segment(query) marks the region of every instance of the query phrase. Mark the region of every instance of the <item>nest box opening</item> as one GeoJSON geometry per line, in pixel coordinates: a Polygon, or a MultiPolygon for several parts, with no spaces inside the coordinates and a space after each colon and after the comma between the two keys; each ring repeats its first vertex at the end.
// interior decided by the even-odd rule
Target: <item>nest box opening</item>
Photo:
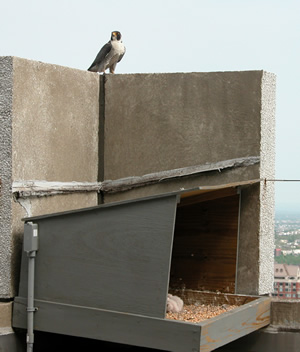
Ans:
{"type": "Polygon", "coordinates": [[[227,293],[235,293],[239,218],[239,210],[240,196],[237,188],[227,188],[214,191],[202,191],[190,192],[182,195],[177,208],[171,263],[169,287],[170,291],[189,290],[205,291],[227,293]]]}

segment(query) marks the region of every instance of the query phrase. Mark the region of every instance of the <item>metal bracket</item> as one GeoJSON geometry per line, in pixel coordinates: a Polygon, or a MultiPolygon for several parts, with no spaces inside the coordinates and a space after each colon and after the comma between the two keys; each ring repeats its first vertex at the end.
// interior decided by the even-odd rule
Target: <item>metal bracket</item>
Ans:
{"type": "Polygon", "coordinates": [[[34,312],[38,311],[38,308],[36,307],[27,307],[26,310],[28,312],[34,312]]]}

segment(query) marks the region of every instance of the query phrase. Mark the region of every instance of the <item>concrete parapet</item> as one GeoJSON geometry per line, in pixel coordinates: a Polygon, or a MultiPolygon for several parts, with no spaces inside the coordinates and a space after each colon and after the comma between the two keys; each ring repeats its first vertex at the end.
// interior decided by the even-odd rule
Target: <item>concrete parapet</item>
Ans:
{"type": "MultiPolygon", "coordinates": [[[[260,155],[264,153],[268,156],[267,160],[274,160],[274,140],[269,143],[274,137],[273,124],[270,114],[274,113],[275,99],[275,80],[274,75],[261,71],[246,71],[242,72],[182,73],[124,75],[107,76],[105,84],[105,128],[106,134],[104,150],[105,168],[104,179],[114,179],[189,166],[248,156],[260,155]]],[[[260,177],[263,171],[256,168],[251,175],[254,179],[260,177]]],[[[268,164],[273,172],[274,162],[268,164]]]]}
{"type": "Polygon", "coordinates": [[[112,180],[225,161],[242,158],[256,157],[261,161],[251,165],[218,172],[210,172],[172,179],[117,193],[102,192],[104,202],[108,202],[201,187],[220,187],[250,183],[242,192],[240,217],[243,221],[240,229],[237,282],[237,293],[262,294],[271,292],[273,264],[274,184],[264,179],[274,179],[275,75],[261,71],[196,73],[143,74],[110,75],[100,76],[93,73],[12,57],[1,57],[0,64],[1,164],[0,168],[1,188],[0,227],[1,234],[0,269],[0,298],[11,298],[16,292],[19,260],[22,240],[23,224],[20,219],[25,216],[31,216],[97,205],[97,191],[75,192],[47,197],[33,196],[13,199],[12,188],[16,181],[44,180],[65,183],[73,181],[95,183],[105,180],[112,180]]]}
{"type": "MultiPolygon", "coordinates": [[[[275,155],[275,75],[262,71],[198,73],[141,74],[109,75],[101,76],[97,74],[13,57],[0,57],[0,235],[0,299],[10,299],[16,294],[23,229],[22,217],[88,207],[98,204],[98,185],[101,190],[101,181],[115,180],[197,166],[212,164],[223,165],[232,160],[259,160],[248,165],[209,172],[191,174],[187,177],[175,177],[164,182],[160,181],[123,191],[111,192],[102,189],[103,203],[185,190],[234,188],[239,198],[237,264],[235,283],[236,293],[251,294],[267,294],[272,290],[273,272],[274,190],[275,155]],[[76,183],[71,192],[42,192],[20,197],[12,192],[18,180],[18,185],[34,181],[44,181],[47,188],[52,180],[66,186],[72,181],[76,183]]],[[[0,326],[5,328],[10,322],[11,303],[0,305],[2,316],[0,326]]],[[[14,336],[11,330],[8,335],[4,330],[5,340],[9,340],[14,336]]]]}
{"type": "Polygon", "coordinates": [[[261,163],[224,172],[206,173],[159,182],[121,192],[104,194],[104,201],[108,202],[201,187],[221,187],[258,179],[258,183],[242,190],[240,216],[240,227],[237,280],[236,293],[265,294],[272,290],[273,274],[274,188],[274,182],[265,180],[274,180],[275,174],[275,75],[262,71],[247,71],[240,72],[184,73],[119,75],[105,77],[104,90],[105,113],[104,168],[104,180],[113,180],[197,165],[203,165],[236,158],[255,156],[259,157],[261,163]]]}
{"type": "Polygon", "coordinates": [[[0,57],[0,112],[1,120],[0,133],[1,139],[1,164],[0,168],[1,190],[0,225],[1,234],[0,269],[0,297],[5,298],[13,297],[16,291],[18,275],[17,270],[22,240],[23,225],[21,221],[21,217],[91,206],[97,204],[97,192],[60,195],[53,197],[20,199],[15,202],[12,196],[12,182],[32,180],[96,182],[98,177],[99,77],[83,71],[12,57],[0,57]]]}

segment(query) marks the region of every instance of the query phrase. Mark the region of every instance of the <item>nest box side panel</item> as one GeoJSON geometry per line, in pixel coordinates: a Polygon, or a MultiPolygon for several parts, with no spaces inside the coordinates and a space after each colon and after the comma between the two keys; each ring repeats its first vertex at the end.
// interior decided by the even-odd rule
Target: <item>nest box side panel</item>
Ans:
{"type": "MultiPolygon", "coordinates": [[[[39,249],[36,260],[36,277],[35,298],[55,302],[158,317],[164,317],[169,278],[170,262],[177,200],[175,195],[170,196],[101,207],[61,215],[49,216],[35,220],[39,227],[39,249]]],[[[24,253],[19,296],[26,297],[26,284],[27,280],[26,265],[27,259],[24,253]]]]}

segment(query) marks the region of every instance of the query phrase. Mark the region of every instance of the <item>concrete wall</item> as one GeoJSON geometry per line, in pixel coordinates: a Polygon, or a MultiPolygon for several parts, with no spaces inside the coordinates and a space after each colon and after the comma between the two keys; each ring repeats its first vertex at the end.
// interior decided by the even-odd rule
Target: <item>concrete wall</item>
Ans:
{"type": "MultiPolygon", "coordinates": [[[[137,188],[124,192],[104,195],[104,201],[107,202],[199,187],[217,186],[258,179],[275,179],[275,75],[262,71],[241,72],[185,73],[123,75],[107,76],[104,86],[105,101],[104,180],[144,175],[150,173],[250,156],[260,156],[260,164],[218,173],[208,173],[137,188]]],[[[258,294],[268,293],[272,290],[273,274],[274,196],[274,183],[262,181],[258,184],[242,189],[241,202],[241,217],[236,288],[237,293],[258,294]]]]}
{"type": "MultiPolygon", "coordinates": [[[[108,75],[99,79],[98,74],[12,57],[0,57],[0,156],[1,160],[0,169],[1,190],[0,205],[0,299],[10,299],[16,294],[23,228],[22,217],[97,205],[97,192],[79,192],[48,197],[26,197],[13,200],[12,187],[15,181],[25,182],[29,180],[94,182],[133,176],[249,156],[260,156],[261,163],[228,171],[202,174],[168,181],[113,194],[103,193],[104,202],[134,198],[198,187],[220,186],[225,184],[274,177],[275,76],[262,71],[235,72],[152,74],[108,75]]],[[[263,181],[242,190],[242,198],[237,293],[261,294],[271,292],[273,276],[273,249],[274,187],[272,183],[263,181]]]]}
{"type": "Polygon", "coordinates": [[[49,181],[83,181],[92,182],[98,180],[98,136],[99,114],[99,79],[97,75],[87,73],[83,71],[12,57],[0,57],[0,109],[1,123],[0,127],[1,145],[1,164],[0,169],[1,187],[0,228],[1,232],[0,241],[0,298],[9,298],[15,296],[18,279],[18,266],[21,248],[23,228],[22,217],[96,205],[97,201],[97,192],[62,195],[41,198],[31,197],[14,202],[11,190],[14,181],[42,180],[49,181]]]}
{"type": "MultiPolygon", "coordinates": [[[[192,73],[120,75],[107,76],[105,86],[105,128],[106,134],[104,151],[105,165],[104,179],[113,179],[200,164],[260,154],[262,71],[244,72],[192,73]]],[[[253,176],[260,176],[257,169],[253,176]]]]}

